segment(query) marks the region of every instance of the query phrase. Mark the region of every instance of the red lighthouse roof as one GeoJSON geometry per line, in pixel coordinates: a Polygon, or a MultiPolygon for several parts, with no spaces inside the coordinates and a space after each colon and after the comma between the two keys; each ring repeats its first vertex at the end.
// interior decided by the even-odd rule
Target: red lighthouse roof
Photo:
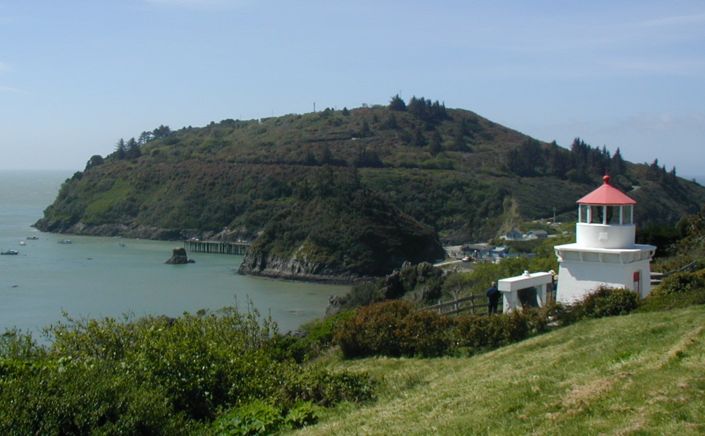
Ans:
{"type": "Polygon", "coordinates": [[[632,205],[637,202],[616,188],[609,184],[610,177],[606,174],[603,178],[603,185],[588,194],[577,201],[578,204],[603,205],[632,205]]]}

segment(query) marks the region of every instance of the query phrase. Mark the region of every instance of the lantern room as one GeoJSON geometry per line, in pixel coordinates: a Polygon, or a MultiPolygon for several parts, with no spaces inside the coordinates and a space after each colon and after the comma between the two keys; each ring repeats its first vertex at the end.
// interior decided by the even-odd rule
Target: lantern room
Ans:
{"type": "Polygon", "coordinates": [[[635,242],[634,205],[635,201],[610,184],[610,177],[606,175],[603,178],[603,185],[594,191],[577,201],[578,205],[578,221],[576,227],[576,244],[587,247],[604,248],[625,248],[632,247],[635,242]]]}

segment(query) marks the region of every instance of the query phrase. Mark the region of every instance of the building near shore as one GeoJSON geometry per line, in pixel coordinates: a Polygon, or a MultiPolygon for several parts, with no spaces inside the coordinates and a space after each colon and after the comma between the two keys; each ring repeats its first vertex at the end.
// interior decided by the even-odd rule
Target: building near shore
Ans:
{"type": "Polygon", "coordinates": [[[636,292],[643,298],[647,296],[651,290],[650,279],[650,262],[656,250],[655,246],[635,243],[634,208],[637,202],[611,185],[609,176],[603,176],[603,185],[577,201],[578,207],[578,221],[576,225],[576,243],[554,246],[559,263],[557,301],[564,303],[572,303],[601,286],[630,289],[636,292]]]}

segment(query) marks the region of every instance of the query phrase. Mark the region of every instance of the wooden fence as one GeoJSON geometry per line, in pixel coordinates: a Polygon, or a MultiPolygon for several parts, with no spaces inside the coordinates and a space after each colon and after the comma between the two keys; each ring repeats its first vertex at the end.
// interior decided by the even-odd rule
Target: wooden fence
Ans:
{"type": "Polygon", "coordinates": [[[488,314],[488,301],[486,296],[482,295],[470,295],[472,296],[462,298],[449,302],[441,303],[423,308],[425,310],[435,311],[440,314],[446,315],[455,314],[466,312],[474,314],[478,313],[483,314],[488,314]]]}
{"type": "MultiPolygon", "coordinates": [[[[439,303],[435,305],[424,307],[423,310],[427,310],[434,311],[440,314],[447,315],[457,314],[465,312],[473,314],[488,314],[488,300],[486,296],[482,295],[470,295],[472,296],[462,298],[449,302],[439,303]]],[[[546,303],[555,303],[555,291],[552,286],[548,286],[546,293],[546,303]]],[[[503,312],[502,302],[501,299],[498,308],[499,313],[503,312]]]]}

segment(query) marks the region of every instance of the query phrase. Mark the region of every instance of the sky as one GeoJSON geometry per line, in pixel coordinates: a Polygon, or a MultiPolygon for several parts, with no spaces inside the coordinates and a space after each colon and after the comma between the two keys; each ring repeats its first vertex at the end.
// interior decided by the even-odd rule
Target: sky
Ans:
{"type": "Polygon", "coordinates": [[[0,169],[51,169],[82,170],[91,155],[112,153],[118,138],[126,139],[163,124],[171,127],[200,126],[227,118],[248,119],[311,111],[315,107],[351,108],[366,104],[386,104],[393,95],[424,97],[444,102],[447,107],[468,109],[494,121],[534,137],[568,147],[576,136],[592,145],[620,151],[627,161],[651,163],[654,159],[683,176],[703,176],[705,170],[705,1],[672,1],[553,1],[281,0],[0,0],[0,169]]]}

